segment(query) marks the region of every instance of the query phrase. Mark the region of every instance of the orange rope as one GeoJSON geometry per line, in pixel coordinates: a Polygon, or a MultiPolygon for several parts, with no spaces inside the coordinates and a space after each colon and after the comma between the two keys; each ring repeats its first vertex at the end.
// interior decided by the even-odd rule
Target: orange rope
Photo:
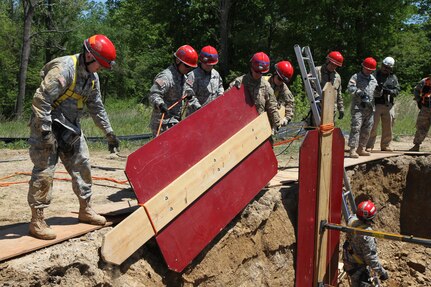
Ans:
{"type": "MultiPolygon", "coordinates": [[[[120,180],[112,178],[107,177],[93,176],[92,175],[92,179],[97,180],[104,180],[113,182],[119,184],[127,184],[129,180],[120,180]]],[[[28,181],[16,181],[14,182],[0,182],[0,187],[5,187],[16,184],[28,183],[28,181]]],[[[1,180],[13,177],[19,175],[31,175],[31,173],[29,172],[14,172],[16,173],[0,178],[0,180],[1,180]]],[[[55,177],[52,179],[56,180],[67,181],[71,181],[71,178],[65,178],[55,177]]],[[[66,173],[68,172],[59,171],[55,173],[67,174],[66,173]]]]}
{"type": "Polygon", "coordinates": [[[332,133],[334,129],[334,123],[330,123],[326,124],[320,125],[320,130],[323,135],[326,135],[332,133]]]}
{"type": "Polygon", "coordinates": [[[275,143],[274,144],[273,146],[277,146],[285,144],[299,139],[303,137],[303,135],[301,135],[299,136],[285,140],[275,143]]]}

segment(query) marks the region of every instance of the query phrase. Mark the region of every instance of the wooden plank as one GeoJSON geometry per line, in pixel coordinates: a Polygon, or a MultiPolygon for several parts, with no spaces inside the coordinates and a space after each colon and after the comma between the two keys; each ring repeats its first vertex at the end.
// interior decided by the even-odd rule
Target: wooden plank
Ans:
{"type": "MultiPolygon", "coordinates": [[[[319,230],[321,220],[328,221],[331,184],[332,170],[332,149],[333,131],[326,133],[320,132],[319,141],[319,173],[316,217],[316,230],[319,230]]],[[[314,286],[317,286],[319,282],[325,282],[325,279],[327,267],[327,255],[328,233],[321,234],[317,233],[315,235],[315,249],[316,251],[315,266],[316,274],[315,272],[314,286]]],[[[322,118],[321,123],[322,125],[333,124],[334,106],[334,100],[336,96],[335,91],[331,83],[328,82],[323,89],[323,99],[322,118]]]]}
{"type": "MultiPolygon", "coordinates": [[[[47,224],[56,232],[57,238],[53,240],[41,240],[28,235],[28,223],[19,223],[0,227],[0,261],[8,259],[34,251],[84,234],[101,228],[104,226],[88,225],[90,224],[79,223],[76,213],[71,213],[64,216],[50,218],[46,220],[47,224]]],[[[112,225],[113,221],[108,221],[105,226],[112,225]]]]}
{"type": "Polygon", "coordinates": [[[137,250],[155,234],[144,208],[139,208],[104,236],[101,251],[102,259],[107,262],[119,265],[137,250]]]}
{"type": "Polygon", "coordinates": [[[266,112],[262,114],[209,154],[166,187],[144,205],[155,228],[156,232],[160,230],[192,203],[222,177],[234,167],[271,135],[271,129],[266,112]]]}
{"type": "Polygon", "coordinates": [[[170,269],[180,273],[216,236],[259,192],[277,171],[277,162],[270,143],[267,140],[263,145],[259,146],[252,154],[245,158],[243,162],[232,170],[218,183],[209,190],[166,228],[159,233],[156,237],[158,243],[161,251],[170,269]],[[242,179],[239,185],[238,179],[242,179]]]}
{"type": "Polygon", "coordinates": [[[315,252],[314,239],[316,232],[316,206],[318,170],[318,130],[313,130],[308,132],[300,148],[299,161],[300,170],[299,171],[299,192],[297,228],[298,232],[297,239],[296,274],[295,278],[296,282],[295,286],[313,286],[314,272],[314,258],[315,252]]]}

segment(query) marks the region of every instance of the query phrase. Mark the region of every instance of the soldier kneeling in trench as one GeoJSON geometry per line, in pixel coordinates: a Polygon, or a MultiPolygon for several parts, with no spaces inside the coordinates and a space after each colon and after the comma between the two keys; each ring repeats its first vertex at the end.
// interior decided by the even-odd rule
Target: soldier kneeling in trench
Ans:
{"type": "MultiPolygon", "coordinates": [[[[381,264],[377,252],[376,238],[365,235],[351,233],[347,233],[346,240],[343,246],[343,258],[344,268],[350,278],[351,284],[352,287],[372,286],[372,278],[370,273],[370,269],[380,276],[380,280],[388,280],[388,274],[381,264]]],[[[352,227],[368,230],[372,230],[371,226],[373,222],[373,218],[377,215],[377,210],[373,202],[368,200],[360,203],[357,209],[356,216],[353,216],[349,221],[348,225],[352,227]]]]}

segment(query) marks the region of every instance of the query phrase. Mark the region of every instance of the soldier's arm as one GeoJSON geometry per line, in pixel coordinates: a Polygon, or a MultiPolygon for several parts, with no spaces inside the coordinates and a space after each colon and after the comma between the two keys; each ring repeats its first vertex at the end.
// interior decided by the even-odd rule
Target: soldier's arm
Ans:
{"type": "Polygon", "coordinates": [[[380,262],[379,257],[377,253],[377,249],[376,242],[375,238],[370,236],[362,236],[363,239],[360,245],[362,252],[364,256],[365,263],[373,270],[378,274],[381,276],[384,270],[380,262]]]}
{"type": "Polygon", "coordinates": [[[425,82],[424,80],[421,80],[416,86],[414,89],[414,97],[415,101],[419,102],[421,99],[421,92],[425,82]]]}
{"type": "Polygon", "coordinates": [[[100,83],[97,74],[95,74],[94,84],[94,88],[92,92],[91,96],[88,97],[86,104],[88,110],[93,120],[97,127],[104,131],[105,135],[113,132],[107,113],[103,104],[100,89],[100,83]]]}
{"type": "Polygon", "coordinates": [[[272,124],[273,124],[273,127],[279,127],[281,124],[281,120],[278,111],[278,105],[274,93],[272,89],[268,83],[267,90],[267,98],[265,104],[265,109],[267,112],[272,124]]]}
{"type": "Polygon", "coordinates": [[[290,120],[293,118],[294,114],[294,98],[293,94],[285,84],[283,84],[284,88],[283,87],[282,100],[284,107],[285,105],[285,111],[286,117],[289,121],[290,120]]]}
{"type": "Polygon", "coordinates": [[[158,108],[159,108],[160,105],[165,103],[164,100],[164,95],[165,95],[168,88],[168,80],[163,76],[156,76],[156,77],[150,90],[149,99],[149,101],[153,107],[158,108]]]}
{"type": "Polygon", "coordinates": [[[350,94],[355,95],[358,90],[357,85],[356,87],[357,83],[357,74],[354,74],[349,81],[347,88],[347,90],[350,94]]]}
{"type": "Polygon", "coordinates": [[[221,77],[219,74],[218,78],[219,76],[219,84],[217,93],[217,97],[223,95],[224,91],[223,82],[221,77]]]}
{"type": "Polygon", "coordinates": [[[344,112],[344,101],[342,95],[342,88],[341,84],[340,84],[337,90],[337,96],[336,100],[337,102],[337,110],[340,111],[344,112]]]}
{"type": "Polygon", "coordinates": [[[57,65],[49,70],[46,75],[43,75],[43,79],[40,86],[36,91],[33,97],[32,102],[32,107],[33,113],[35,118],[36,126],[40,132],[47,131],[51,131],[51,125],[52,121],[51,117],[52,103],[61,95],[62,95],[70,84],[70,82],[67,71],[66,69],[59,65],[57,65]]]}

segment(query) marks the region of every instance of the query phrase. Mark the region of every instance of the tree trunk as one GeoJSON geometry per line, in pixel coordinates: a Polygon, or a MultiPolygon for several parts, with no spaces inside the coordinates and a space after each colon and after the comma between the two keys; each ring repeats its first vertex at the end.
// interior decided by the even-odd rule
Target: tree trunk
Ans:
{"type": "Polygon", "coordinates": [[[19,87],[15,109],[15,118],[19,120],[22,116],[25,95],[26,79],[27,72],[30,53],[31,43],[31,27],[35,9],[37,2],[36,0],[23,0],[24,14],[24,23],[23,40],[21,56],[21,60],[19,74],[19,87]]]}
{"type": "Polygon", "coordinates": [[[227,76],[228,70],[228,59],[229,61],[228,48],[229,22],[229,12],[232,5],[231,0],[220,0],[220,57],[220,73],[223,79],[227,76]]]}

